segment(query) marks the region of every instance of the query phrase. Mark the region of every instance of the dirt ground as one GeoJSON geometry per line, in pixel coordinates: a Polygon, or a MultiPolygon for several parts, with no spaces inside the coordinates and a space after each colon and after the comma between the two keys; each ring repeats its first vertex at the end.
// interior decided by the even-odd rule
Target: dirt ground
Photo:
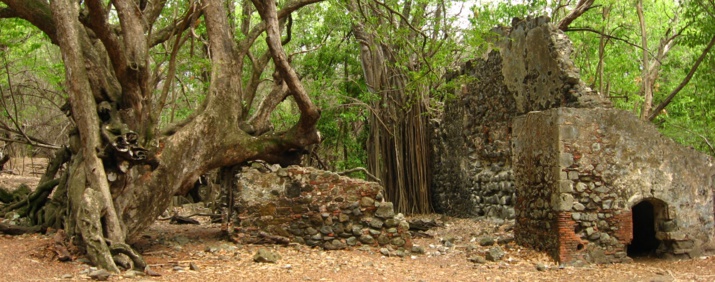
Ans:
{"type": "MultiPolygon", "coordinates": [[[[715,281],[715,256],[679,261],[670,261],[651,258],[638,258],[633,263],[602,265],[591,265],[583,267],[559,267],[547,255],[511,243],[510,223],[481,220],[448,218],[437,215],[425,215],[418,218],[433,219],[445,225],[426,232],[433,238],[415,238],[413,243],[424,248],[424,254],[408,254],[404,256],[384,256],[378,247],[360,247],[339,251],[325,251],[301,245],[276,246],[272,245],[241,245],[225,241],[219,225],[208,223],[206,218],[196,217],[201,221],[201,225],[174,225],[166,221],[157,221],[133,246],[142,253],[150,268],[162,276],[146,276],[141,272],[127,271],[112,275],[109,281],[381,281],[636,281],[715,281]],[[497,262],[472,262],[477,255],[482,255],[495,246],[480,246],[483,237],[503,239],[499,245],[506,255],[497,262]],[[265,248],[282,256],[276,263],[256,263],[252,258],[260,248],[265,248]]],[[[89,273],[94,270],[81,255],[70,262],[59,262],[51,250],[52,234],[30,234],[17,236],[0,235],[0,281],[65,281],[90,280],[89,273]]],[[[0,177],[0,186],[36,179],[40,174],[22,175],[3,173],[0,177]],[[16,180],[15,176],[29,178],[16,180]]],[[[190,208],[178,208],[178,212],[183,215],[191,214],[190,208]]]]}

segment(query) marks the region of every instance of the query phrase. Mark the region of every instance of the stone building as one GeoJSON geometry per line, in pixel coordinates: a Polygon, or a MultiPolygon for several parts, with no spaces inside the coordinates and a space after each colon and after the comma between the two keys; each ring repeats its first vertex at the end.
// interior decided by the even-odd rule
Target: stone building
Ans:
{"type": "Polygon", "coordinates": [[[629,261],[631,256],[655,254],[678,257],[693,257],[712,248],[714,227],[713,184],[715,180],[715,164],[711,157],[680,145],[660,135],[656,128],[627,112],[613,109],[586,109],[558,108],[517,117],[513,126],[514,173],[517,189],[515,237],[519,243],[548,251],[554,258],[563,263],[595,262],[600,263],[629,261]]]}
{"type": "Polygon", "coordinates": [[[572,49],[568,38],[549,23],[549,18],[542,17],[526,21],[514,21],[513,27],[494,30],[502,37],[494,50],[488,53],[486,58],[469,61],[453,76],[460,75],[467,78],[456,98],[445,103],[444,117],[435,125],[433,180],[432,189],[435,209],[439,212],[462,217],[483,216],[513,219],[515,192],[511,146],[512,123],[514,118],[532,111],[538,111],[558,107],[609,107],[609,103],[585,85],[580,79],[578,71],[569,58],[572,49]]]}
{"type": "Polygon", "coordinates": [[[444,117],[435,129],[434,204],[439,211],[458,216],[487,216],[515,219],[515,238],[518,243],[546,251],[560,263],[575,264],[583,262],[605,263],[627,261],[630,256],[653,253],[678,257],[690,257],[711,249],[714,224],[713,190],[715,186],[715,170],[713,158],[682,146],[663,136],[649,123],[643,122],[629,113],[610,108],[609,103],[581,82],[576,68],[569,58],[571,46],[567,37],[542,17],[525,21],[514,20],[511,28],[497,30],[501,39],[485,59],[468,62],[460,72],[469,78],[457,98],[446,104],[444,117]]]}

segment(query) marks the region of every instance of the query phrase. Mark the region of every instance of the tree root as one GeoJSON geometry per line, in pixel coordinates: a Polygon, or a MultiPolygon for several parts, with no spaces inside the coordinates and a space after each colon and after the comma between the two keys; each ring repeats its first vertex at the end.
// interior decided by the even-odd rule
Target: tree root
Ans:
{"type": "Polygon", "coordinates": [[[104,240],[108,243],[111,254],[114,255],[123,254],[129,257],[134,263],[135,269],[139,269],[143,270],[147,265],[145,261],[143,260],[142,256],[132,249],[128,244],[124,243],[117,242],[113,242],[107,239],[104,240]]]}
{"type": "MultiPolygon", "coordinates": [[[[33,193],[29,194],[27,198],[22,200],[17,201],[3,208],[0,213],[4,214],[11,211],[19,211],[18,214],[22,217],[30,215],[34,215],[39,209],[43,207],[52,191],[61,181],[58,179],[52,179],[54,180],[47,181],[39,185],[33,193]]],[[[34,224],[38,221],[34,218],[31,218],[34,224]]]]}

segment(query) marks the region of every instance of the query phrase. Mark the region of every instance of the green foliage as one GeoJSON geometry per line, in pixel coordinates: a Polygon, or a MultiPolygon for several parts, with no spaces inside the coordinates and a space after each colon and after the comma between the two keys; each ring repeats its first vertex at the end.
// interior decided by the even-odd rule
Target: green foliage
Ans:
{"type": "Polygon", "coordinates": [[[472,54],[472,57],[478,57],[492,46],[489,44],[489,40],[494,37],[492,29],[498,26],[510,26],[513,18],[523,18],[544,15],[548,14],[549,9],[547,1],[543,0],[529,0],[527,1],[487,1],[487,3],[475,5],[472,9],[472,14],[469,20],[471,27],[465,32],[465,45],[472,54]]]}
{"type": "MultiPolygon", "coordinates": [[[[58,109],[65,102],[66,96],[63,85],[64,81],[64,67],[61,63],[59,51],[56,46],[51,45],[47,37],[33,26],[23,20],[13,19],[5,19],[0,22],[0,122],[4,127],[22,129],[27,135],[32,136],[53,144],[60,145],[66,143],[66,134],[61,134],[66,128],[68,121],[58,109]]],[[[11,154],[24,155],[49,152],[32,151],[31,147],[18,145],[14,145],[9,148],[11,154]]],[[[4,130],[1,134],[5,137],[12,137],[4,130]]]]}
{"type": "MultiPolygon", "coordinates": [[[[590,86],[611,100],[616,107],[639,113],[644,101],[641,91],[643,65],[639,21],[632,1],[605,0],[596,2],[595,6],[570,25],[571,30],[566,32],[573,43],[574,51],[571,57],[581,70],[582,79],[590,86]],[[603,43],[603,57],[601,64],[599,47],[603,43]]],[[[657,56],[659,46],[664,38],[678,34],[672,47],[662,60],[654,88],[654,107],[663,100],[684,78],[715,32],[715,9],[710,1],[683,1],[645,0],[643,6],[648,35],[648,49],[650,58],[657,56]]],[[[661,115],[654,121],[664,134],[686,145],[715,155],[712,146],[715,135],[713,120],[715,116],[715,96],[707,90],[715,88],[715,76],[711,71],[715,65],[715,56],[710,53],[691,81],[676,97],[661,115]]],[[[480,55],[489,47],[485,42],[491,35],[491,28],[496,25],[509,25],[513,17],[548,15],[557,21],[568,13],[570,8],[559,9],[557,1],[501,1],[473,7],[472,28],[466,33],[465,41],[476,57],[480,55]]]]}
{"type": "MultiPolygon", "coordinates": [[[[639,23],[632,4],[621,1],[604,1],[599,11],[585,14],[573,24],[601,31],[613,38],[606,39],[603,78],[599,78],[597,66],[599,60],[598,51],[601,35],[591,32],[568,32],[568,36],[573,40],[575,53],[571,56],[581,68],[582,78],[588,84],[608,96],[616,107],[639,113],[644,100],[641,91],[642,68],[640,42],[640,35],[639,23]],[[603,6],[610,8],[610,15],[604,20],[602,13],[603,6]]],[[[654,85],[654,107],[668,96],[684,78],[708,41],[712,38],[714,28],[712,18],[708,18],[704,10],[706,4],[696,1],[683,2],[679,5],[670,1],[651,0],[644,3],[644,13],[648,34],[648,48],[651,57],[656,57],[662,40],[677,33],[682,33],[676,39],[672,47],[664,58],[654,85]]],[[[700,65],[700,70],[689,84],[682,90],[654,122],[664,134],[685,145],[713,154],[708,143],[715,139],[712,107],[715,97],[705,94],[704,89],[713,88],[715,81],[707,69],[712,69],[712,64],[700,65]]],[[[711,54],[707,60],[713,60],[711,54]]]]}

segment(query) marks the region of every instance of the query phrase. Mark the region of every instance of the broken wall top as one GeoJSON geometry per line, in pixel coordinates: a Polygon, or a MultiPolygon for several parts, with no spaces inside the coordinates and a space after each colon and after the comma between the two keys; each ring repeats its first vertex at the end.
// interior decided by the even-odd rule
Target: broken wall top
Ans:
{"type": "MultiPolygon", "coordinates": [[[[491,53],[498,53],[501,60],[501,69],[504,84],[515,99],[517,115],[559,107],[589,108],[604,107],[611,108],[611,102],[589,87],[580,79],[579,70],[574,64],[570,57],[573,50],[571,42],[565,34],[550,22],[547,16],[523,19],[514,18],[511,27],[500,27],[492,30],[496,35],[491,53]]],[[[467,62],[458,74],[471,74],[480,80],[480,74],[472,71],[475,66],[482,64],[489,64],[493,58],[490,54],[487,59],[467,62]]]]}

